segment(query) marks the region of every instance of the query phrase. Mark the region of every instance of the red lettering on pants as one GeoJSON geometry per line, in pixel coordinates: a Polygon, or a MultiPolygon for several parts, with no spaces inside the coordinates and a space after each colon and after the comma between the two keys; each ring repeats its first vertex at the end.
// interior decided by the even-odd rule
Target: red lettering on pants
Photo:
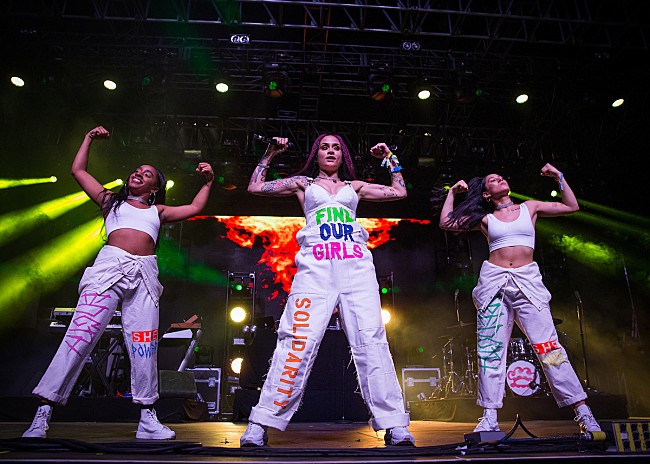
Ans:
{"type": "Polygon", "coordinates": [[[551,340],[551,341],[539,343],[533,345],[534,351],[538,354],[544,354],[553,350],[556,350],[561,348],[558,344],[557,340],[551,340]]]}

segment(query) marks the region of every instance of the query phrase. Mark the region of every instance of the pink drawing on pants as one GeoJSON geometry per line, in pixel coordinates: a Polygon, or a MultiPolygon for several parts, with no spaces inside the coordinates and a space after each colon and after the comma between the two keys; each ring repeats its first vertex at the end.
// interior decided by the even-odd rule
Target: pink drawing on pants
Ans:
{"type": "Polygon", "coordinates": [[[66,337],[65,342],[69,349],[74,352],[79,356],[84,356],[80,351],[79,345],[89,345],[92,341],[94,335],[98,333],[101,327],[101,321],[96,317],[110,308],[101,304],[104,300],[112,298],[108,294],[86,293],[81,295],[80,302],[77,307],[69,329],[66,333],[66,337]]]}

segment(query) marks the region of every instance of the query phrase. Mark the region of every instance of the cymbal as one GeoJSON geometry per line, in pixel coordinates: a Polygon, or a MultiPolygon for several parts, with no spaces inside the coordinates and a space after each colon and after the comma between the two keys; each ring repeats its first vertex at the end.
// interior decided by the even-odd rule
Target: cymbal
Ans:
{"type": "Polygon", "coordinates": [[[553,317],[553,321],[554,325],[559,325],[563,323],[563,319],[559,318],[557,318],[553,317]]]}
{"type": "Polygon", "coordinates": [[[473,325],[476,325],[476,322],[471,322],[467,323],[461,322],[461,323],[446,327],[446,329],[456,329],[465,327],[473,325]]]}

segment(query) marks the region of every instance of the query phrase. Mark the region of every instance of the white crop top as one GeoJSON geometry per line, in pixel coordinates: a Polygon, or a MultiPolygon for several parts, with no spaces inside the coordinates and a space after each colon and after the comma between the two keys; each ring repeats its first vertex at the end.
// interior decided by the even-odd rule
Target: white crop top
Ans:
{"type": "Polygon", "coordinates": [[[504,222],[499,220],[492,214],[487,214],[488,222],[488,236],[489,252],[508,246],[526,246],[534,249],[535,241],[535,231],[530,214],[525,204],[520,204],[520,210],[518,218],[511,222],[504,222]]]}
{"type": "Polygon", "coordinates": [[[107,236],[115,230],[127,228],[136,230],[149,234],[156,243],[160,227],[160,219],[158,213],[158,209],[154,206],[144,209],[138,208],[131,205],[125,201],[119,206],[117,214],[112,208],[105,220],[105,227],[107,236]]]}

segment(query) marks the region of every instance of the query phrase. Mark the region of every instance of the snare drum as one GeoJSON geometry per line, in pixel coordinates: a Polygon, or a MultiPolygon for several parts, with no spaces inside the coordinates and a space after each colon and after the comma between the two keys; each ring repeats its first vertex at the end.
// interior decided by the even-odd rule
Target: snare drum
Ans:
{"type": "Polygon", "coordinates": [[[509,365],[506,372],[506,382],[511,391],[516,395],[521,396],[530,396],[536,393],[540,387],[540,373],[534,363],[524,360],[516,360],[509,365]]]}

